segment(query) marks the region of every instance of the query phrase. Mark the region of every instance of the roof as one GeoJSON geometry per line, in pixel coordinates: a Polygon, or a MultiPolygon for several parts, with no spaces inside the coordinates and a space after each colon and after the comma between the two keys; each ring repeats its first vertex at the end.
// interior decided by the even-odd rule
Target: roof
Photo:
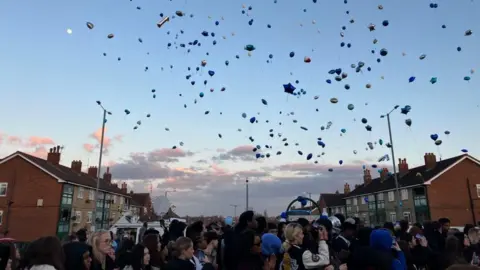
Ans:
{"type": "Polygon", "coordinates": [[[324,194],[320,194],[320,200],[324,200],[326,206],[329,207],[336,206],[340,206],[345,205],[345,201],[343,199],[345,196],[345,194],[339,193],[322,193],[324,194]]]}
{"type": "MultiPolygon", "coordinates": [[[[399,187],[405,187],[421,185],[428,183],[435,179],[445,171],[467,158],[475,162],[480,164],[479,161],[465,154],[442,160],[436,162],[436,166],[432,169],[427,169],[425,165],[409,169],[408,173],[402,176],[397,172],[399,187]],[[416,174],[421,174],[421,178],[416,174]]],[[[344,198],[356,197],[362,195],[375,193],[387,190],[392,190],[396,188],[395,183],[395,178],[392,173],[389,177],[382,182],[380,177],[373,179],[371,183],[367,185],[361,184],[344,198]]]]}
{"type": "Polygon", "coordinates": [[[176,218],[180,218],[181,217],[176,214],[176,212],[175,214],[171,208],[169,208],[166,214],[163,215],[162,219],[176,218]]]}
{"type": "Polygon", "coordinates": [[[149,198],[150,200],[150,194],[148,193],[132,193],[130,194],[132,199],[131,203],[138,206],[146,206],[148,203],[149,198]]]}
{"type": "MultiPolygon", "coordinates": [[[[87,174],[82,172],[80,173],[74,171],[70,168],[60,164],[59,165],[55,165],[51,163],[46,160],[18,151],[13,154],[3,159],[1,162],[6,162],[11,159],[15,157],[20,157],[24,159],[45,172],[60,181],[66,182],[70,184],[94,188],[96,188],[97,184],[96,178],[92,177],[87,174]]],[[[100,183],[99,190],[103,192],[112,193],[120,195],[129,197],[127,193],[122,190],[115,184],[110,184],[106,182],[101,179],[100,183]]]]}

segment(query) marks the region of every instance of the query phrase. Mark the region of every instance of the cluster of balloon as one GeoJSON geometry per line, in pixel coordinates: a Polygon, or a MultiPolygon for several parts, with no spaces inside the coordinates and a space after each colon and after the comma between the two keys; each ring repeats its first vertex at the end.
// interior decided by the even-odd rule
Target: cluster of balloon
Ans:
{"type": "Polygon", "coordinates": [[[306,198],[302,196],[298,196],[297,198],[297,202],[298,201],[301,203],[302,207],[303,207],[307,205],[307,200],[306,198]]]}
{"type": "MultiPolygon", "coordinates": [[[[183,42],[181,36],[188,32],[180,28],[176,29],[176,33],[167,28],[176,25],[177,20],[193,19],[195,14],[186,14],[183,10],[178,10],[169,14],[160,13],[160,17],[156,24],[159,32],[163,32],[167,35],[175,34],[173,38],[166,40],[166,50],[180,50],[184,55],[195,58],[191,63],[197,63],[192,66],[186,66],[186,71],[180,74],[186,78],[186,84],[190,84],[194,88],[199,87],[198,80],[203,81],[204,90],[196,91],[192,100],[193,106],[207,99],[212,95],[216,95],[215,88],[209,80],[219,79],[222,75],[222,70],[214,66],[218,61],[210,61],[210,52],[204,51],[201,58],[196,54],[189,54],[193,50],[207,50],[219,42],[217,33],[225,30],[220,23],[224,18],[214,20],[210,29],[201,29],[196,31],[183,42]]],[[[364,75],[373,70],[370,62],[355,60],[346,65],[332,64],[328,70],[322,71],[327,87],[339,86],[345,90],[355,89],[356,76],[364,75]]],[[[258,143],[259,139],[250,134],[246,137],[251,144],[257,140],[256,146],[252,148],[252,154],[257,159],[269,158],[274,154],[281,155],[283,149],[275,149],[274,142],[258,143]]],[[[328,139],[316,138],[318,149],[295,149],[297,154],[308,161],[313,160],[316,165],[321,157],[325,155],[325,152],[315,153],[319,149],[327,149],[328,139]]],[[[299,63],[306,67],[312,67],[317,61],[314,53],[302,53],[303,58],[298,56],[295,51],[288,50],[279,54],[281,59],[290,59],[299,63]]],[[[270,125],[272,119],[261,119],[260,113],[247,112],[236,112],[237,117],[241,115],[242,123],[258,130],[262,128],[260,124],[264,122],[270,125]]],[[[239,50],[243,49],[253,59],[261,53],[262,63],[265,58],[267,63],[273,63],[274,53],[263,51],[259,47],[258,51],[254,44],[243,43],[236,46],[239,50]]],[[[372,39],[373,47],[368,49],[374,56],[378,64],[396,53],[394,49],[378,47],[382,42],[376,38],[372,39]]],[[[283,93],[286,93],[287,101],[290,96],[300,97],[307,95],[307,91],[302,88],[303,86],[297,78],[287,83],[283,84],[283,93]]],[[[379,31],[392,31],[389,20],[385,19],[380,21],[371,23],[358,29],[367,35],[371,35],[379,31]]],[[[356,22],[350,15],[350,10],[345,10],[349,18],[341,27],[340,40],[341,50],[355,46],[352,40],[349,40],[347,26],[356,22]]],[[[266,135],[267,140],[281,140],[281,146],[286,147],[290,145],[285,136],[270,126],[264,131],[268,131],[266,135]]],[[[329,121],[324,125],[320,126],[320,132],[328,132],[333,130],[341,136],[346,136],[352,132],[351,128],[347,126],[331,129],[333,122],[329,121]]],[[[403,83],[412,85],[428,79],[431,85],[441,83],[436,76],[425,78],[418,74],[414,74],[420,77],[412,76],[402,79],[403,83]]],[[[382,150],[383,143],[383,139],[371,140],[362,145],[366,151],[382,150]]],[[[248,26],[254,26],[253,7],[242,5],[241,12],[247,19],[248,26]]],[[[263,97],[260,105],[257,98],[258,105],[268,109],[273,108],[277,105],[275,99],[269,97],[268,101],[263,97]]],[[[229,59],[221,60],[222,67],[226,68],[233,64],[232,59],[243,60],[239,54],[232,53],[229,59]]],[[[121,42],[121,39],[116,38],[116,34],[109,32],[102,32],[101,36],[112,42],[121,42]]],[[[367,132],[373,132],[372,122],[365,117],[361,117],[361,123],[367,132]]],[[[300,129],[305,132],[317,132],[318,128],[301,125],[297,119],[293,119],[293,124],[299,123],[300,129]]],[[[86,22],[87,31],[100,31],[102,27],[96,28],[92,22],[86,22]]],[[[144,46],[148,43],[149,39],[135,36],[135,42],[144,46]]],[[[400,109],[401,114],[407,116],[412,109],[410,105],[406,105],[400,109]]],[[[341,103],[339,97],[328,96],[327,100],[333,105],[341,103]]],[[[427,62],[431,56],[423,53],[413,59],[427,62]]],[[[433,134],[429,137],[434,141],[435,145],[440,146],[442,142],[437,134],[433,134]]],[[[470,69],[470,73],[463,77],[464,82],[470,82],[474,73],[474,69],[470,69]]],[[[346,106],[346,110],[353,112],[359,105],[352,102],[346,106]]],[[[374,82],[361,82],[362,88],[371,89],[374,82]]],[[[202,109],[203,115],[210,116],[214,113],[214,109],[202,109]]],[[[157,92],[152,88],[148,94],[151,98],[156,99],[157,92]]],[[[133,129],[137,130],[142,124],[142,118],[135,122],[133,129]]],[[[286,117],[295,116],[295,111],[284,114],[280,111],[279,115],[286,117]]],[[[412,118],[407,118],[403,121],[408,127],[412,127],[412,118]]],[[[382,155],[377,162],[387,161],[391,158],[387,155],[382,155]]],[[[464,32],[464,37],[469,37],[473,35],[473,31],[469,29],[464,32]]],[[[376,12],[382,12],[388,6],[378,5],[376,12]]],[[[306,199],[299,195],[298,200],[302,205],[306,204],[306,199]]],[[[130,109],[124,109],[125,117],[131,117],[130,109]]],[[[167,64],[172,72],[178,69],[173,64],[167,64]]],[[[222,133],[214,132],[213,136],[223,139],[222,133]]],[[[429,7],[435,9],[440,6],[436,3],[430,3],[429,7]]],[[[324,98],[319,95],[313,95],[313,100],[320,100],[324,98]]],[[[222,86],[218,92],[222,93],[226,91],[226,87],[222,86]]],[[[149,71],[149,66],[142,66],[144,72],[149,71]]],[[[278,84],[275,89],[280,96],[280,88],[278,84]]],[[[267,29],[272,29],[272,23],[267,23],[267,29]]],[[[343,164],[344,160],[338,160],[339,167],[343,164]]],[[[386,148],[392,147],[390,143],[385,143],[386,148]]],[[[71,34],[74,32],[69,28],[66,33],[71,34]]],[[[148,113],[144,117],[149,119],[152,115],[148,113]]],[[[188,109],[187,103],[183,103],[183,108],[188,109]]],[[[353,150],[354,155],[359,154],[358,150],[353,150]]],[[[228,38],[225,31],[222,39],[228,38]]],[[[456,51],[461,52],[462,48],[458,46],[456,51]]],[[[184,97],[184,93],[178,93],[179,97],[184,97]]],[[[344,4],[348,5],[348,0],[343,0],[344,4]]],[[[241,132],[243,128],[237,128],[237,132],[241,132]]],[[[449,135],[451,131],[445,131],[445,135],[449,135]]],[[[303,12],[307,12],[307,8],[302,8],[303,12]]],[[[446,29],[446,25],[442,25],[441,29],[446,29]]],[[[103,52],[103,56],[107,57],[107,52],[103,52]]],[[[283,122],[279,121],[277,125],[281,126],[283,122]]],[[[379,79],[386,79],[382,74],[379,79]]],[[[316,20],[312,20],[312,24],[316,24],[316,20]]],[[[231,36],[235,36],[235,32],[231,32],[231,36]]],[[[315,5],[318,0],[312,0],[315,5]]],[[[143,10],[138,5],[137,10],[143,10]]],[[[315,112],[321,112],[316,107],[315,112]]],[[[331,173],[334,168],[328,168],[331,173]]],[[[372,164],[373,169],[378,165],[372,164]]],[[[119,62],[121,57],[116,57],[119,62]]],[[[342,97],[342,102],[347,99],[342,97]]],[[[300,143],[295,143],[296,148],[300,143]]],[[[402,56],[407,55],[403,51],[402,56]]],[[[291,69],[289,75],[293,75],[291,69]]],[[[180,146],[185,145],[181,141],[180,146]]],[[[465,148],[462,152],[468,152],[465,148]]],[[[277,0],[272,3],[277,4],[277,0]]],[[[169,127],[164,130],[169,131],[169,127]]],[[[147,50],[146,55],[150,54],[147,50]]]]}

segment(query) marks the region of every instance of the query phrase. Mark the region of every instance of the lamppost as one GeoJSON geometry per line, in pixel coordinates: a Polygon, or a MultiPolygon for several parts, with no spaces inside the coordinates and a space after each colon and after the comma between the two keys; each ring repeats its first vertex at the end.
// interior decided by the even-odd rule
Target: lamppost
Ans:
{"type": "MultiPolygon", "coordinates": [[[[312,193],[310,192],[304,192],[304,194],[308,194],[309,195],[309,199],[311,200],[311,197],[312,193]]],[[[310,208],[312,208],[312,202],[310,201],[310,208]]],[[[314,209],[310,209],[310,211],[312,210],[314,209]]]]}
{"type": "Polygon", "coordinates": [[[390,146],[392,158],[392,161],[394,176],[396,190],[397,204],[396,212],[397,220],[402,216],[401,212],[402,204],[400,194],[400,190],[399,186],[397,173],[396,168],[394,152],[394,146],[392,136],[391,126],[390,119],[390,114],[394,111],[399,108],[399,105],[396,105],[389,113],[379,116],[382,118],[387,117],[388,129],[389,132],[390,146]]]}
{"type": "Polygon", "coordinates": [[[246,210],[244,211],[248,211],[249,209],[249,181],[247,177],[246,180],[246,210]]]}
{"type": "Polygon", "coordinates": [[[240,205],[236,204],[230,204],[230,206],[234,208],[234,219],[236,222],[236,213],[237,207],[240,205]]]}
{"type": "Polygon", "coordinates": [[[102,125],[101,136],[100,144],[99,161],[97,172],[96,187],[94,196],[95,202],[95,206],[93,212],[93,217],[95,221],[94,230],[95,232],[96,230],[96,219],[97,221],[96,212],[96,203],[98,199],[99,198],[97,198],[100,185],[100,178],[101,172],[102,160],[104,141],[105,125],[107,121],[107,114],[112,116],[112,113],[104,108],[101,102],[100,101],[96,101],[96,103],[100,106],[103,111],[102,125]]]}

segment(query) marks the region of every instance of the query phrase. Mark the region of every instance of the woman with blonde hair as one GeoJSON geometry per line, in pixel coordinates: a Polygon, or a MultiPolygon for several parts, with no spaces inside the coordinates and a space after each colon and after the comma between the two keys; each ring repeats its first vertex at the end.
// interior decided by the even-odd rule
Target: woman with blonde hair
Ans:
{"type": "MultiPolygon", "coordinates": [[[[194,256],[194,250],[193,243],[191,239],[186,237],[179,237],[173,245],[173,259],[168,261],[166,268],[168,270],[195,270],[196,268],[195,263],[191,260],[194,256]]],[[[213,266],[206,257],[202,270],[214,270],[213,266]]]]}
{"type": "Polygon", "coordinates": [[[283,244],[284,252],[285,250],[284,257],[282,264],[284,270],[297,269],[295,270],[315,269],[321,267],[328,266],[330,263],[329,249],[326,242],[328,239],[328,233],[325,227],[321,226],[318,228],[319,232],[319,242],[314,244],[316,248],[315,252],[310,251],[303,243],[304,234],[303,233],[303,229],[301,225],[297,223],[291,223],[286,226],[284,231],[285,241],[283,244]]]}
{"type": "Polygon", "coordinates": [[[110,232],[106,230],[104,230],[93,233],[88,241],[92,248],[92,263],[91,270],[112,270],[116,268],[115,259],[115,252],[112,246],[112,241],[111,237],[110,232]]]}

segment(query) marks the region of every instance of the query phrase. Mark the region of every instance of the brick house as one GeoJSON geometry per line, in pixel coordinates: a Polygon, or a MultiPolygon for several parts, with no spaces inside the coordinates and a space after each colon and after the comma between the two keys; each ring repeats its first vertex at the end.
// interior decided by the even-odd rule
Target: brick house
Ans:
{"type": "Polygon", "coordinates": [[[347,208],[347,215],[356,216],[363,220],[366,225],[381,225],[388,220],[394,222],[400,219],[405,219],[412,223],[430,220],[437,220],[442,217],[450,218],[453,226],[462,226],[467,223],[477,223],[480,219],[480,161],[467,154],[457,156],[447,159],[438,161],[434,153],[425,153],[424,158],[424,165],[410,169],[406,159],[399,159],[398,172],[402,217],[396,217],[396,211],[398,206],[394,175],[385,168],[379,170],[380,177],[373,179],[369,169],[364,170],[363,184],[357,186],[351,193],[344,197],[347,208]]]}
{"type": "Polygon", "coordinates": [[[320,196],[318,204],[320,208],[319,210],[316,209],[311,213],[316,214],[322,214],[324,209],[325,209],[329,216],[333,215],[337,213],[345,214],[346,210],[345,200],[343,199],[346,195],[350,193],[350,185],[347,183],[345,183],[344,188],[344,193],[340,193],[338,190],[334,193],[324,193],[320,194],[320,196]]]}
{"type": "Polygon", "coordinates": [[[96,221],[96,228],[107,228],[121,216],[121,212],[128,207],[130,197],[126,191],[126,183],[123,184],[124,189],[118,188],[116,184],[111,183],[112,175],[108,169],[100,180],[100,187],[97,196],[98,200],[94,200],[96,185],[97,167],[89,167],[87,173],[82,172],[82,161],[72,161],[70,168],[60,164],[61,156],[60,147],[51,148],[46,160],[29,155],[18,151],[6,157],[0,161],[0,231],[19,241],[31,241],[39,237],[56,235],[61,239],[67,235],[81,228],[93,229],[92,222],[96,221]],[[93,210],[96,206],[97,218],[92,217],[93,210]]]}
{"type": "Polygon", "coordinates": [[[141,221],[152,221],[157,219],[157,215],[154,212],[153,206],[151,198],[150,193],[134,193],[132,190],[130,193],[131,199],[132,197],[131,204],[134,209],[132,212],[137,215],[138,215],[141,221]]]}

